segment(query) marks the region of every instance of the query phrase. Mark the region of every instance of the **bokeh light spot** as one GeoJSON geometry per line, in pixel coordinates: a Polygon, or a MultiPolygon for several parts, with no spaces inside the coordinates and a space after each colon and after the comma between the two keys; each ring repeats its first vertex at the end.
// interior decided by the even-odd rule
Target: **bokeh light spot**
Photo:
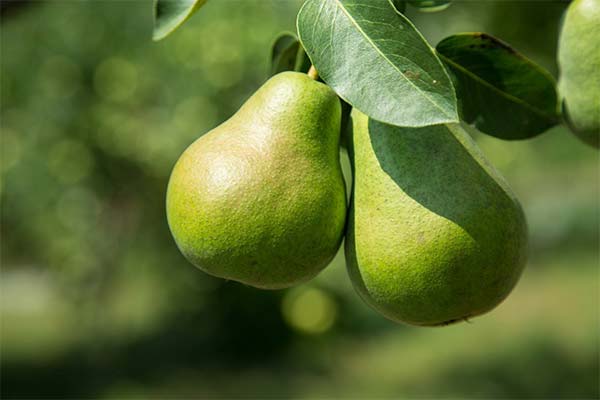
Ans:
{"type": "Polygon", "coordinates": [[[77,183],[89,175],[94,165],[94,161],[93,156],[86,145],[81,142],[69,139],[65,139],[54,145],[50,150],[47,157],[48,167],[51,174],[57,178],[61,183],[68,184],[77,183]]]}
{"type": "Polygon", "coordinates": [[[337,307],[335,301],[325,292],[316,288],[307,288],[301,287],[287,293],[282,302],[282,309],[283,315],[287,323],[295,329],[302,332],[310,334],[318,334],[323,333],[330,329],[335,321],[337,314],[337,307]]]}
{"type": "Polygon", "coordinates": [[[121,102],[126,100],[132,97],[137,87],[138,77],[138,71],[136,66],[130,62],[126,60],[118,58],[109,58],[100,64],[95,71],[94,83],[96,91],[100,97],[110,101],[121,102]]]}
{"type": "Polygon", "coordinates": [[[177,37],[174,46],[174,51],[176,59],[186,68],[192,70],[199,68],[203,64],[204,60],[198,50],[198,37],[202,37],[202,33],[192,27],[191,29],[185,30],[177,37]]]}
{"type": "Polygon", "coordinates": [[[72,231],[81,233],[86,231],[95,226],[100,210],[100,203],[94,192],[84,187],[73,187],[62,194],[56,206],[57,217],[61,224],[72,231]]]}
{"type": "Polygon", "coordinates": [[[213,64],[204,66],[203,73],[209,83],[214,89],[219,90],[230,88],[238,84],[242,81],[243,75],[243,67],[241,63],[233,62],[217,62],[213,64]]]}
{"type": "Polygon", "coordinates": [[[21,158],[22,152],[22,143],[18,133],[8,128],[7,129],[3,129],[0,150],[0,167],[3,173],[4,172],[15,166],[21,158]]]}

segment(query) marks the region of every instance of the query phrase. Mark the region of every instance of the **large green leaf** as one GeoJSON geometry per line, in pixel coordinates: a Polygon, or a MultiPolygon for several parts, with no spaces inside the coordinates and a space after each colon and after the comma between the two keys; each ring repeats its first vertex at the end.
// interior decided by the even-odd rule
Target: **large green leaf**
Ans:
{"type": "Polygon", "coordinates": [[[292,33],[284,32],[279,35],[275,40],[272,46],[271,53],[271,75],[274,75],[280,72],[287,71],[307,72],[310,67],[310,61],[296,36],[292,33]]]}
{"type": "Polygon", "coordinates": [[[184,23],[196,11],[203,5],[205,4],[207,0],[155,0],[154,5],[154,21],[153,40],[157,41],[166,37],[184,23]]]}
{"type": "Polygon", "coordinates": [[[538,135],[559,122],[555,80],[548,72],[501,41],[489,35],[481,33],[466,33],[451,36],[441,41],[437,46],[439,56],[449,67],[455,77],[455,83],[460,104],[461,118],[483,132],[493,136],[507,140],[526,139],[538,135]]]}
{"type": "Polygon", "coordinates": [[[452,82],[435,52],[407,18],[400,14],[388,0],[307,0],[298,16],[298,32],[302,43],[322,79],[334,89],[344,100],[374,119],[395,125],[416,127],[458,121],[456,98],[452,82]]]}

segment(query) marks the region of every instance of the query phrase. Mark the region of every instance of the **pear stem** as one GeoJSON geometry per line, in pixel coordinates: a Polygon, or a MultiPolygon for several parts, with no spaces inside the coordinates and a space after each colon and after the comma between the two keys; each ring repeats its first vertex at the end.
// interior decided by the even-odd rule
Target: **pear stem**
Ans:
{"type": "Polygon", "coordinates": [[[314,66],[315,65],[311,65],[311,66],[308,72],[307,73],[310,78],[314,80],[318,80],[319,79],[319,75],[318,72],[314,66]]]}

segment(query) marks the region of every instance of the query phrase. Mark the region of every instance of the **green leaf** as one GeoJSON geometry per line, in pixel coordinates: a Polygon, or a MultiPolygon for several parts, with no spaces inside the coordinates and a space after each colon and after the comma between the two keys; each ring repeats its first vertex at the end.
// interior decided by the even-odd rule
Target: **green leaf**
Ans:
{"type": "Polygon", "coordinates": [[[271,75],[274,75],[280,72],[287,71],[307,72],[311,65],[309,59],[296,36],[293,33],[285,32],[279,35],[275,40],[272,46],[271,55],[271,75]]]}
{"type": "Polygon", "coordinates": [[[154,21],[153,40],[157,41],[166,37],[180,26],[196,12],[199,8],[205,4],[207,0],[155,0],[154,5],[154,21]]]}
{"type": "Polygon", "coordinates": [[[438,54],[454,74],[457,91],[460,104],[461,118],[483,132],[505,140],[515,140],[531,138],[556,125],[559,121],[555,80],[548,72],[519,53],[503,42],[489,35],[481,33],[466,33],[451,36],[441,41],[437,47],[438,54]]]}
{"type": "Polygon", "coordinates": [[[272,46],[271,55],[271,75],[274,75],[280,72],[294,70],[295,68],[298,51],[300,44],[295,35],[291,33],[283,33],[277,37],[272,46]]]}
{"type": "Polygon", "coordinates": [[[397,12],[389,0],[307,0],[298,16],[298,30],[300,39],[321,78],[335,90],[339,96],[364,113],[377,120],[395,125],[416,127],[458,121],[456,98],[452,82],[435,52],[407,18],[397,12]]]}
{"type": "Polygon", "coordinates": [[[444,10],[450,6],[452,0],[407,0],[412,7],[418,8],[422,12],[435,12],[444,10]]]}

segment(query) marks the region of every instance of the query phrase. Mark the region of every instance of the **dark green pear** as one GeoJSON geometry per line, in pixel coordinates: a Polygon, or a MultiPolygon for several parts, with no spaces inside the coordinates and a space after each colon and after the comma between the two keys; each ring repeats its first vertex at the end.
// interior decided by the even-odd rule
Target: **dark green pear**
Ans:
{"type": "Polygon", "coordinates": [[[394,127],[371,119],[354,109],[350,149],[354,180],[345,247],[349,275],[357,291],[366,302],[389,319],[410,324],[426,326],[445,325],[470,318],[489,311],[505,299],[518,280],[526,261],[527,233],[525,218],[519,203],[501,176],[485,159],[473,140],[458,124],[440,125],[418,128],[394,127]]]}
{"type": "Polygon", "coordinates": [[[278,289],[292,286],[311,279],[330,262],[341,244],[346,214],[345,188],[339,161],[339,139],[341,112],[339,99],[329,87],[300,73],[283,72],[270,79],[227,121],[193,143],[182,155],[174,167],[168,186],[166,204],[169,225],[179,249],[192,263],[209,274],[266,289],[278,289]]]}
{"type": "Polygon", "coordinates": [[[563,112],[566,121],[572,132],[583,141],[595,147],[600,149],[600,0],[575,0],[568,6],[559,40],[558,57],[560,72],[559,88],[563,97],[563,112]]]}

